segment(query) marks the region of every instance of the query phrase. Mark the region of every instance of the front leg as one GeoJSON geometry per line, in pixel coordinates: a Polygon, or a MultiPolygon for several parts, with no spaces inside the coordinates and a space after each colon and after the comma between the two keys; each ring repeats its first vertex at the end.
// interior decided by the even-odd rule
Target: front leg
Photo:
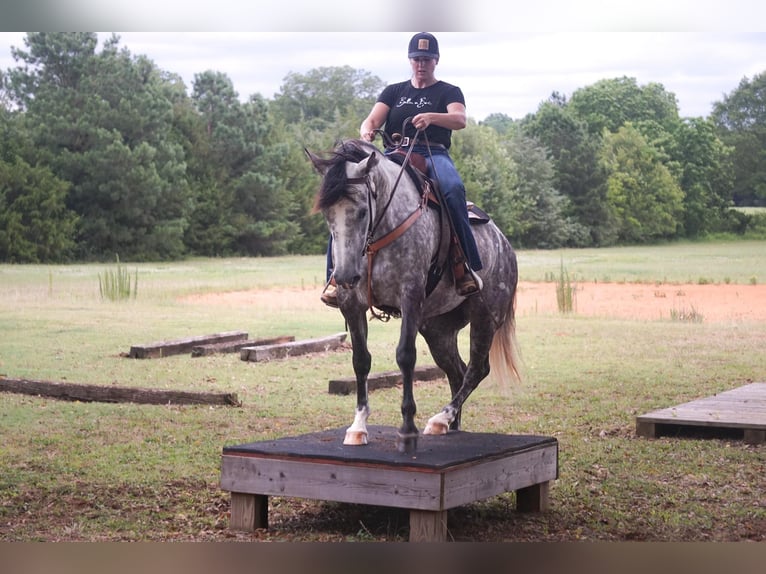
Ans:
{"type": "Polygon", "coordinates": [[[357,406],[355,418],[353,424],[347,428],[343,444],[355,446],[364,445],[368,444],[368,433],[366,424],[370,411],[368,404],[362,407],[357,406]]]}
{"type": "Polygon", "coordinates": [[[396,358],[402,375],[403,393],[401,410],[403,419],[397,438],[397,447],[400,452],[410,453],[416,451],[419,432],[414,421],[416,413],[416,403],[414,398],[413,383],[414,370],[416,362],[416,341],[421,309],[421,304],[411,304],[407,306],[403,305],[402,314],[402,324],[396,358]]]}
{"type": "Polygon", "coordinates": [[[349,327],[352,349],[352,363],[356,378],[357,402],[353,424],[346,431],[343,445],[366,445],[368,440],[367,421],[370,411],[368,401],[368,391],[367,380],[371,365],[371,356],[368,350],[367,343],[368,328],[363,309],[361,313],[349,313],[346,317],[349,327]]]}

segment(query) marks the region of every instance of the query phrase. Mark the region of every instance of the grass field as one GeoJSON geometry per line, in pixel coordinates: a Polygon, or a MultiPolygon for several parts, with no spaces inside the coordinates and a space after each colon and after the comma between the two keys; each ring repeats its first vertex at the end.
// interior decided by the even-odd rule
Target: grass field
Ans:
{"type": "MultiPolygon", "coordinates": [[[[178,263],[125,265],[137,278],[137,297],[117,302],[100,299],[99,278],[111,265],[24,266],[0,265],[0,376],[95,384],[238,393],[243,407],[160,406],[69,402],[0,392],[0,541],[64,540],[407,540],[407,514],[390,509],[289,499],[271,499],[271,530],[245,534],[227,531],[228,494],[218,488],[222,446],[343,426],[351,423],[355,399],[327,394],[327,380],[352,374],[349,351],[260,363],[245,363],[235,353],[194,359],[184,355],[156,360],[132,360],[121,356],[136,344],[237,329],[259,337],[293,334],[299,340],[343,331],[342,316],[318,302],[324,257],[193,260],[178,263]],[[265,293],[253,307],[205,304],[203,295],[254,289],[265,293]]],[[[515,513],[512,493],[450,511],[450,536],[456,540],[766,540],[766,447],[746,445],[732,437],[637,439],[634,416],[766,378],[766,324],[757,322],[699,323],[592,318],[571,314],[520,316],[517,327],[523,362],[524,382],[508,390],[486,381],[467,402],[462,420],[465,431],[549,434],[560,441],[560,476],[551,489],[551,510],[538,516],[515,513]]],[[[731,242],[588,250],[520,251],[520,276],[525,281],[549,281],[563,265],[575,279],[604,282],[750,284],[766,282],[766,242],[731,242]]],[[[374,371],[393,370],[398,321],[370,324],[374,371]]],[[[419,427],[449,399],[445,381],[416,385],[419,427]]],[[[372,392],[372,424],[399,425],[399,389],[372,392]]],[[[422,341],[418,345],[421,365],[432,362],[422,341]]]]}

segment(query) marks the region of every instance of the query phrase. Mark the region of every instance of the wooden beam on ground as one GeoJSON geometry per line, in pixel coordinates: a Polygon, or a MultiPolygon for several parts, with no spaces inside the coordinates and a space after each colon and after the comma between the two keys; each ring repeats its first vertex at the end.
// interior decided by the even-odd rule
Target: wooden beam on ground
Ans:
{"type": "Polygon", "coordinates": [[[197,357],[208,356],[220,353],[232,353],[241,352],[242,347],[258,346],[287,343],[295,340],[295,336],[278,336],[278,337],[255,339],[249,339],[195,346],[191,352],[191,357],[197,357]]]}
{"type": "Polygon", "coordinates": [[[232,331],[213,334],[172,340],[162,341],[147,344],[131,346],[128,356],[132,358],[146,359],[149,358],[159,358],[174,355],[183,354],[191,352],[194,347],[201,345],[228,342],[248,339],[248,332],[238,331],[232,331]]]}
{"type": "Polygon", "coordinates": [[[250,346],[242,348],[240,352],[240,358],[245,361],[258,362],[320,352],[325,352],[339,348],[346,339],[347,333],[343,332],[330,336],[314,339],[303,340],[280,344],[257,346],[250,346]]]}
{"type": "MultiPolygon", "coordinates": [[[[402,383],[402,379],[400,371],[390,371],[381,373],[368,375],[368,392],[373,390],[394,387],[402,383]]],[[[356,392],[356,377],[346,377],[345,378],[329,380],[329,394],[338,394],[345,395],[356,392]]],[[[438,366],[432,365],[430,366],[419,366],[415,368],[414,375],[414,381],[429,381],[439,379],[447,376],[438,366]]]]}
{"type": "Polygon", "coordinates": [[[236,393],[220,393],[198,392],[121,387],[21,379],[0,378],[0,391],[55,398],[65,400],[86,402],[133,403],[162,405],[175,404],[241,406],[236,393]]]}

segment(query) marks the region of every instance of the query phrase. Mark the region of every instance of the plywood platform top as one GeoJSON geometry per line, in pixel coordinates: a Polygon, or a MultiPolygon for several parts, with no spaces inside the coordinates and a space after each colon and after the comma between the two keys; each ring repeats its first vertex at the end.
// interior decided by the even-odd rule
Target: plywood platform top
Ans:
{"type": "Polygon", "coordinates": [[[396,447],[396,429],[388,426],[368,426],[369,444],[364,446],[344,446],[345,427],[297,436],[224,447],[223,455],[264,457],[269,458],[290,458],[361,463],[397,467],[413,467],[437,471],[475,461],[507,456],[541,448],[557,447],[557,438],[533,435],[509,435],[493,433],[477,433],[462,431],[451,432],[442,436],[419,436],[417,452],[411,453],[399,453],[396,447]]]}

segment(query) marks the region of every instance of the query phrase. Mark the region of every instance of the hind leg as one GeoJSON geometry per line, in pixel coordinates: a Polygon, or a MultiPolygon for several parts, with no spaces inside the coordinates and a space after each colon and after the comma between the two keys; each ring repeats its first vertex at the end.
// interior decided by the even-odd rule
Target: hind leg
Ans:
{"type": "Polygon", "coordinates": [[[460,421],[460,415],[463,404],[478,385],[489,373],[490,369],[489,362],[489,352],[492,342],[494,331],[488,326],[489,322],[486,318],[475,318],[471,323],[470,354],[469,363],[465,368],[456,390],[450,380],[451,387],[453,387],[453,394],[451,402],[429,420],[423,434],[445,434],[449,429],[456,428],[460,421]]]}
{"type": "MultiPolygon", "coordinates": [[[[461,329],[466,325],[467,321],[461,308],[458,308],[450,313],[431,319],[421,328],[421,332],[427,344],[437,366],[444,371],[448,379],[451,391],[451,400],[455,397],[462,386],[467,366],[460,356],[458,346],[458,335],[461,329]]],[[[431,425],[426,427],[423,434],[445,434],[448,430],[459,430],[461,410],[458,410],[451,421],[437,426],[431,425]]]]}

